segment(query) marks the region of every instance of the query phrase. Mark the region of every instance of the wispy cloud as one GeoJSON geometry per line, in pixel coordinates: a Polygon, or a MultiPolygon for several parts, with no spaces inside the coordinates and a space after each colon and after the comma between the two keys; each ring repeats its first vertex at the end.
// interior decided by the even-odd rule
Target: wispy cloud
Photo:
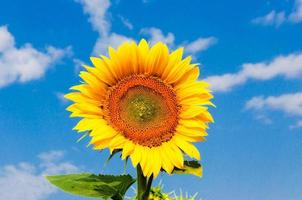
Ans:
{"type": "Polygon", "coordinates": [[[15,40],[14,36],[9,32],[7,26],[0,26],[0,88],[7,86],[16,82],[23,83],[41,78],[45,73],[48,69],[65,56],[71,54],[71,46],[64,49],[59,49],[52,46],[46,47],[45,51],[40,51],[36,49],[29,43],[27,43],[20,47],[21,48],[16,47],[15,40]]]}
{"type": "Polygon", "coordinates": [[[190,54],[194,54],[198,53],[207,49],[211,46],[217,43],[217,39],[214,37],[208,37],[204,38],[200,37],[194,41],[190,42],[185,45],[185,51],[190,54]]]}
{"type": "Polygon", "coordinates": [[[150,28],[145,28],[141,29],[140,33],[149,37],[149,43],[152,45],[158,42],[162,42],[165,43],[170,46],[174,46],[175,37],[173,33],[169,32],[165,35],[161,29],[153,27],[148,27],[150,28]]]}
{"type": "Polygon", "coordinates": [[[133,25],[129,20],[124,17],[120,15],[117,17],[119,17],[121,21],[124,25],[126,27],[130,30],[134,29],[133,28],[133,25]]]}
{"type": "Polygon", "coordinates": [[[292,12],[290,13],[289,17],[289,21],[293,22],[294,23],[298,23],[302,22],[302,0],[296,0],[295,3],[295,5],[292,12]]]}
{"type": "MultiPolygon", "coordinates": [[[[299,93],[282,94],[284,95],[276,96],[267,96],[269,97],[260,96],[254,97],[248,101],[247,101],[245,105],[245,109],[249,110],[253,110],[257,112],[258,112],[257,116],[266,116],[263,118],[259,120],[265,120],[269,119],[268,123],[272,121],[267,117],[267,116],[263,114],[263,112],[272,110],[279,111],[280,111],[290,116],[296,116],[301,117],[302,115],[302,92],[297,92],[299,93]]],[[[290,126],[290,129],[301,127],[302,127],[302,121],[300,120],[295,124],[290,126]]]]}
{"type": "Polygon", "coordinates": [[[286,19],[285,14],[285,12],[277,12],[274,10],[265,15],[264,16],[258,17],[252,20],[252,23],[266,26],[271,25],[278,27],[279,26],[284,23],[286,19]]]}
{"type": "Polygon", "coordinates": [[[295,0],[294,6],[291,12],[287,15],[286,15],[285,11],[282,11],[278,12],[274,10],[271,11],[265,15],[260,17],[258,17],[252,20],[252,23],[261,25],[266,26],[275,26],[277,27],[281,25],[286,22],[294,23],[298,23],[302,22],[302,0],[295,0]]]}
{"type": "Polygon", "coordinates": [[[81,60],[77,58],[75,58],[74,57],[73,62],[75,66],[74,70],[75,74],[78,74],[82,67],[83,67],[84,61],[81,60]]]}
{"type": "Polygon", "coordinates": [[[258,113],[255,118],[256,119],[264,124],[268,125],[273,124],[273,121],[270,117],[263,113],[258,113]]]}
{"type": "Polygon", "coordinates": [[[300,120],[295,123],[296,124],[290,125],[289,129],[290,127],[291,131],[293,129],[302,128],[302,120],[300,120]]]}
{"type": "Polygon", "coordinates": [[[83,6],[84,13],[88,15],[89,15],[88,21],[89,21],[95,31],[97,31],[101,36],[105,36],[109,33],[111,26],[111,24],[108,18],[107,10],[109,9],[110,5],[110,1],[108,0],[74,0],[79,3],[83,6]]]}
{"type": "Polygon", "coordinates": [[[149,37],[149,43],[154,44],[161,41],[165,43],[172,48],[174,48],[178,46],[183,46],[185,51],[185,53],[193,55],[194,58],[198,53],[207,49],[211,46],[215,44],[218,40],[214,37],[200,37],[193,41],[185,41],[180,44],[175,44],[175,36],[173,33],[169,32],[165,34],[164,33],[161,29],[153,27],[149,27],[151,28],[143,28],[140,33],[149,37]]]}
{"type": "MultiPolygon", "coordinates": [[[[74,0],[79,3],[82,4],[84,12],[89,16],[89,20],[94,30],[98,32],[99,36],[94,46],[93,51],[93,55],[107,54],[107,50],[108,46],[117,47],[122,43],[126,41],[135,41],[130,37],[126,36],[122,34],[115,33],[111,31],[111,22],[108,16],[108,10],[110,6],[110,0],[92,0],[94,1],[86,0],[74,0]]],[[[161,29],[153,27],[147,27],[141,29],[140,34],[147,36],[151,45],[152,45],[160,41],[165,43],[171,47],[177,47],[178,45],[175,44],[175,37],[173,33],[169,32],[166,35],[161,29]]],[[[207,37],[205,38],[201,37],[193,41],[184,41],[179,45],[184,46],[187,53],[193,54],[193,57],[198,53],[208,48],[217,42],[217,39],[213,37],[207,37]]],[[[134,26],[125,18],[121,16],[119,16],[123,24],[131,30],[134,26]]]]}
{"type": "Polygon", "coordinates": [[[69,102],[64,96],[65,94],[61,92],[56,92],[54,93],[57,98],[62,105],[64,105],[68,103],[69,102]]]}
{"type": "Polygon", "coordinates": [[[112,33],[106,37],[99,37],[95,45],[93,50],[94,54],[95,55],[99,56],[100,54],[107,55],[107,51],[109,45],[110,46],[114,48],[118,47],[120,44],[126,41],[132,41],[134,40],[126,36],[115,33],[112,33]]]}
{"type": "Polygon", "coordinates": [[[302,116],[302,92],[297,92],[299,93],[284,94],[280,96],[272,96],[266,97],[260,96],[254,97],[247,102],[245,106],[246,109],[260,110],[267,109],[277,110],[282,111],[288,114],[293,115],[302,116]]]}
{"type": "Polygon", "coordinates": [[[77,167],[71,163],[66,161],[61,161],[64,156],[64,152],[60,151],[50,151],[38,155],[40,162],[36,165],[26,162],[22,162],[18,164],[14,165],[7,165],[0,168],[0,194],[1,199],[6,200],[39,200],[46,199],[50,195],[56,192],[58,190],[52,186],[45,180],[45,176],[48,175],[64,173],[73,173],[78,171],[77,167]]]}
{"type": "Polygon", "coordinates": [[[263,81],[272,79],[278,76],[285,77],[283,78],[289,79],[300,78],[302,74],[302,53],[295,53],[284,56],[285,55],[278,56],[268,62],[251,63],[247,63],[243,64],[241,70],[235,73],[231,73],[207,77],[206,80],[210,82],[212,90],[216,92],[225,92],[230,91],[236,86],[245,84],[249,80],[256,80],[263,81]]]}
{"type": "Polygon", "coordinates": [[[108,17],[108,10],[110,6],[111,5],[109,0],[74,0],[79,3],[83,6],[84,13],[86,13],[89,17],[89,21],[93,28],[93,29],[99,33],[99,37],[97,40],[93,49],[93,55],[107,54],[107,48],[109,45],[113,47],[117,47],[120,44],[125,41],[129,41],[133,40],[131,38],[124,35],[112,32],[111,31],[111,22],[109,18],[108,17]]]}

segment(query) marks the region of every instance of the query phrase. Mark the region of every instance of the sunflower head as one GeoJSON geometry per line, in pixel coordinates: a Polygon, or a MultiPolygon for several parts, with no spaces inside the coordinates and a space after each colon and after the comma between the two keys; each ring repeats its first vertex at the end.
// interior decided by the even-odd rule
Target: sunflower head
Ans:
{"type": "Polygon", "coordinates": [[[139,164],[142,168],[144,175],[148,177],[152,175],[156,177],[161,169],[171,174],[174,168],[184,168],[184,154],[195,159],[200,160],[199,150],[191,143],[195,142],[204,141],[209,122],[213,122],[213,118],[208,111],[207,105],[213,105],[210,101],[212,96],[208,88],[210,84],[198,80],[199,70],[197,64],[191,64],[191,57],[183,58],[183,49],[180,48],[170,53],[166,45],[160,42],[151,47],[142,39],[139,44],[132,42],[126,42],[116,49],[109,47],[109,56],[91,57],[92,67],[84,65],[85,71],[80,72],[83,83],[70,88],[74,91],[65,96],[75,103],[67,108],[71,113],[71,117],[78,117],[82,118],[74,129],[80,132],[88,132],[91,139],[90,143],[97,150],[109,148],[111,152],[118,150],[122,151],[122,159],[130,158],[135,168],[139,164]]]}

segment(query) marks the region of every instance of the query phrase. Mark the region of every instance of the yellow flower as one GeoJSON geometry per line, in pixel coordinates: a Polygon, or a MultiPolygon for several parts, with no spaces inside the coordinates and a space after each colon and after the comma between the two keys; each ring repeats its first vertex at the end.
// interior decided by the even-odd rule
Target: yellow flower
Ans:
{"type": "Polygon", "coordinates": [[[127,42],[119,46],[117,50],[109,47],[109,57],[90,57],[94,67],[84,66],[87,70],[80,73],[83,83],[70,88],[75,91],[64,96],[75,103],[66,109],[72,113],[70,117],[82,117],[81,121],[73,128],[80,132],[88,132],[95,150],[109,148],[111,152],[115,150],[122,150],[122,159],[130,157],[134,167],[141,165],[144,176],[148,177],[152,176],[156,177],[162,169],[169,173],[175,168],[184,168],[184,154],[200,161],[199,151],[191,142],[204,141],[209,122],[214,121],[206,106],[212,104],[209,100],[213,97],[208,89],[209,84],[198,80],[199,70],[197,64],[191,64],[191,57],[182,58],[184,49],[180,48],[170,53],[166,45],[160,42],[151,47],[142,39],[139,44],[132,42],[127,42]]]}

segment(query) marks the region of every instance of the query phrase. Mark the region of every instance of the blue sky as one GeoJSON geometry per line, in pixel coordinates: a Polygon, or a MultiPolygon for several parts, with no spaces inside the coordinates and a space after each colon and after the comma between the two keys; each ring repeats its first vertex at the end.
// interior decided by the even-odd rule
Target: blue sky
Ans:
{"type": "MultiPolygon", "coordinates": [[[[64,110],[68,104],[62,97],[69,87],[79,82],[78,74],[80,63],[88,63],[90,55],[106,54],[105,47],[109,44],[115,46],[125,40],[139,40],[143,37],[153,43],[160,40],[165,42],[173,49],[184,45],[187,54],[192,54],[196,62],[201,63],[201,78],[211,82],[215,97],[216,109],[211,109],[216,122],[210,126],[209,135],[206,142],[197,145],[201,151],[204,174],[202,179],[190,176],[159,176],[157,182],[162,180],[166,191],[181,189],[190,194],[199,193],[199,198],[206,200],[279,200],[283,199],[296,200],[302,199],[301,187],[302,183],[302,41],[302,0],[258,1],[200,1],[116,0],[109,2],[105,0],[67,0],[39,1],[1,0],[0,7],[0,191],[0,200],[16,200],[21,198],[25,200],[55,199],[68,200],[83,199],[64,194],[54,189],[44,181],[42,175],[46,173],[63,173],[79,171],[110,173],[119,173],[124,172],[123,162],[116,158],[104,169],[104,165],[108,152],[100,153],[86,147],[88,139],[76,144],[79,135],[71,130],[78,120],[68,118],[68,112],[64,110]]],[[[128,173],[135,174],[130,164],[127,169],[128,173]]]]}

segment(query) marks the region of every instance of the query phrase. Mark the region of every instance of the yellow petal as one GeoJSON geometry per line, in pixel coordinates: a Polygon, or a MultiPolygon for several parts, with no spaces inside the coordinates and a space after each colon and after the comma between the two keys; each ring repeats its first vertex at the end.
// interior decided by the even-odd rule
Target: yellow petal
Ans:
{"type": "MultiPolygon", "coordinates": [[[[108,139],[100,140],[94,143],[94,149],[97,150],[101,150],[109,147],[108,146],[108,145],[111,140],[111,138],[108,139]]],[[[89,146],[91,144],[90,142],[89,146]]]]}
{"type": "MultiPolygon", "coordinates": [[[[111,142],[117,134],[117,132],[108,125],[99,125],[99,126],[91,131],[90,135],[92,138],[90,142],[92,144],[93,144],[99,141],[107,139],[112,138],[111,142]]],[[[110,144],[107,146],[111,146],[110,144]]]]}
{"type": "Polygon", "coordinates": [[[141,145],[136,144],[134,150],[134,151],[130,156],[132,163],[134,168],[137,167],[138,164],[141,160],[142,152],[141,148],[142,149],[141,145]]]}
{"type": "Polygon", "coordinates": [[[192,135],[192,137],[196,137],[200,136],[204,137],[208,135],[206,131],[205,130],[205,129],[193,127],[189,127],[189,128],[184,126],[180,124],[179,124],[176,129],[176,133],[177,132],[183,135],[191,137],[192,135]]]}
{"type": "Polygon", "coordinates": [[[198,79],[199,75],[199,69],[198,67],[194,67],[188,71],[179,79],[175,85],[175,89],[177,89],[177,88],[182,86],[184,84],[189,84],[193,83],[198,79]]]}
{"type": "Polygon", "coordinates": [[[100,117],[103,116],[103,111],[100,107],[93,104],[87,103],[76,103],[74,104],[69,106],[66,110],[80,114],[80,113],[85,114],[90,114],[95,115],[100,117]]]}
{"type": "Polygon", "coordinates": [[[181,100],[180,99],[180,104],[183,105],[210,105],[215,107],[215,105],[210,101],[206,99],[204,99],[197,97],[190,97],[192,98],[188,98],[181,100]]]}
{"type": "Polygon", "coordinates": [[[169,50],[168,49],[166,45],[161,42],[159,42],[156,44],[151,48],[147,57],[146,64],[146,71],[148,74],[161,75],[168,63],[169,50]]]}
{"type": "Polygon", "coordinates": [[[183,156],[181,152],[178,147],[174,146],[176,145],[171,143],[172,142],[167,142],[162,145],[162,146],[166,146],[164,147],[170,159],[176,167],[182,169],[184,164],[183,156]]]}
{"type": "Polygon", "coordinates": [[[166,83],[171,84],[175,83],[176,82],[188,71],[194,67],[195,66],[190,65],[191,57],[186,57],[186,58],[173,67],[168,75],[166,79],[164,79],[166,83]]]}
{"type": "Polygon", "coordinates": [[[135,42],[131,42],[130,49],[131,61],[132,59],[130,68],[132,69],[131,72],[135,74],[139,73],[139,52],[138,47],[135,42]]]}
{"type": "Polygon", "coordinates": [[[208,127],[208,126],[204,121],[196,119],[180,119],[179,121],[179,125],[180,124],[186,127],[191,127],[203,129],[207,129],[208,127]]]}
{"type": "Polygon", "coordinates": [[[127,140],[125,137],[120,134],[117,134],[111,141],[109,144],[110,147],[112,147],[112,149],[122,149],[122,148],[127,140]]]}
{"type": "MultiPolygon", "coordinates": [[[[106,91],[107,85],[100,79],[96,77],[93,73],[85,71],[81,71],[79,76],[83,79],[83,81],[89,85],[94,91],[98,91],[104,93],[106,91]]],[[[96,69],[85,65],[86,70],[88,70],[92,71],[92,69],[96,69]]]]}
{"type": "Polygon", "coordinates": [[[174,168],[173,162],[170,160],[169,155],[166,150],[166,148],[162,146],[160,152],[160,158],[162,161],[162,168],[169,174],[171,174],[174,168]]]}
{"type": "Polygon", "coordinates": [[[101,104],[101,102],[97,100],[93,99],[90,98],[86,96],[81,93],[77,92],[72,92],[63,96],[65,97],[65,98],[78,103],[89,103],[93,104],[97,106],[100,106],[101,104]]]}
{"type": "Polygon", "coordinates": [[[85,118],[81,120],[80,120],[77,125],[72,129],[75,130],[76,130],[80,132],[87,131],[94,129],[98,124],[106,124],[105,120],[101,119],[91,119],[85,118]]]}
{"type": "Polygon", "coordinates": [[[188,142],[187,142],[177,135],[173,135],[175,136],[171,139],[176,143],[178,147],[182,149],[186,154],[192,158],[194,158],[198,160],[200,160],[200,154],[197,148],[192,144],[188,142]]]}
{"type": "Polygon", "coordinates": [[[185,141],[190,142],[201,142],[205,141],[205,138],[202,136],[190,136],[176,132],[175,135],[176,137],[176,134],[178,138],[180,138],[185,141]]]}
{"type": "Polygon", "coordinates": [[[159,147],[154,147],[156,148],[151,148],[151,150],[153,154],[153,164],[152,162],[153,174],[153,175],[155,179],[158,175],[160,171],[162,164],[162,160],[161,162],[160,156],[159,147]]]}
{"type": "Polygon", "coordinates": [[[106,93],[106,89],[104,88],[100,88],[97,90],[93,89],[87,84],[79,84],[81,85],[77,85],[70,88],[71,90],[75,90],[80,92],[88,97],[92,99],[95,99],[99,101],[103,99],[106,93]]]}
{"type": "Polygon", "coordinates": [[[191,96],[194,96],[206,99],[210,99],[213,97],[210,93],[210,90],[207,89],[208,85],[208,84],[202,81],[198,81],[200,82],[196,82],[188,84],[184,84],[176,90],[176,94],[182,99],[184,99],[191,96]]]}
{"type": "Polygon", "coordinates": [[[214,123],[214,120],[211,114],[207,111],[197,116],[196,117],[197,120],[205,122],[210,122],[214,123]]]}
{"type": "Polygon", "coordinates": [[[147,42],[145,41],[147,40],[142,39],[139,44],[138,47],[138,57],[139,73],[145,73],[145,69],[146,67],[145,65],[147,56],[149,52],[149,46],[147,42]]]}
{"type": "MultiPolygon", "coordinates": [[[[101,55],[101,59],[103,60],[103,64],[111,73],[115,79],[116,80],[120,80],[122,78],[121,67],[117,59],[113,59],[113,60],[108,58],[108,57],[101,55]]],[[[109,55],[113,56],[112,57],[116,56],[116,51],[111,47],[109,47],[109,55]]]]}
{"type": "Polygon", "coordinates": [[[143,146],[141,149],[142,153],[141,160],[140,164],[143,172],[144,176],[148,177],[149,175],[149,169],[151,173],[152,171],[151,164],[152,155],[149,154],[151,154],[150,149],[151,148],[143,146]]]}
{"type": "Polygon", "coordinates": [[[98,78],[105,82],[106,83],[110,85],[112,85],[116,82],[113,75],[104,63],[104,61],[100,58],[95,57],[91,57],[90,59],[93,64],[96,68],[96,70],[94,71],[98,72],[98,78]]]}
{"type": "Polygon", "coordinates": [[[122,155],[121,159],[122,157],[122,161],[123,160],[129,156],[131,154],[132,154],[135,148],[135,144],[131,141],[127,141],[123,147],[122,155]]]}
{"type": "Polygon", "coordinates": [[[122,76],[125,77],[133,73],[134,65],[136,66],[137,64],[136,51],[134,50],[133,52],[131,42],[126,42],[120,46],[117,53],[118,60],[121,66],[122,76]]]}
{"type": "Polygon", "coordinates": [[[135,42],[129,42],[126,42],[119,47],[117,51],[111,48],[109,48],[109,53],[111,60],[112,64],[114,67],[116,74],[118,74],[118,79],[121,79],[134,73],[136,74],[140,71],[138,71],[139,65],[138,60],[139,60],[138,56],[139,52],[138,48],[135,42]]]}
{"type": "Polygon", "coordinates": [[[172,52],[169,56],[169,60],[167,65],[163,72],[161,77],[164,81],[176,65],[180,62],[181,62],[182,57],[183,53],[183,48],[178,48],[178,49],[172,52]]]}
{"type": "Polygon", "coordinates": [[[180,117],[183,118],[187,118],[185,119],[192,118],[203,113],[207,111],[207,108],[200,106],[184,106],[181,108],[180,117]]]}

